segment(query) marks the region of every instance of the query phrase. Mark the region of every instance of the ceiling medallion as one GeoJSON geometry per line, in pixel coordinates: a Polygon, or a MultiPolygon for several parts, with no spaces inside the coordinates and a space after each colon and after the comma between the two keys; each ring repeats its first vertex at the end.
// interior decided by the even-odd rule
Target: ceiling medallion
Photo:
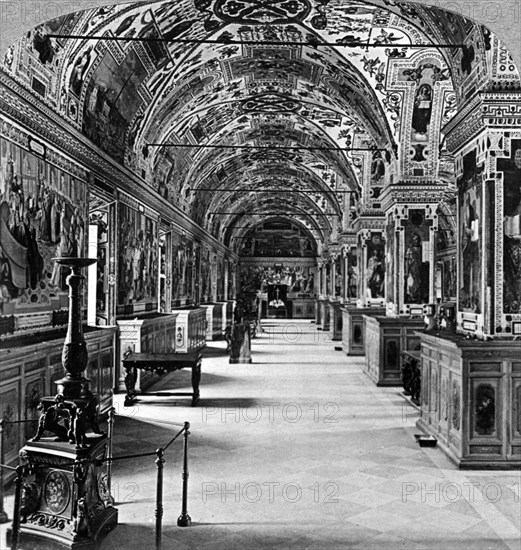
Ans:
{"type": "Polygon", "coordinates": [[[301,106],[299,102],[287,96],[276,94],[263,94],[246,99],[242,102],[241,107],[244,112],[267,113],[276,113],[280,112],[285,113],[293,113],[298,111],[301,106]]]}
{"type": "Polygon", "coordinates": [[[250,25],[271,23],[274,24],[284,24],[302,21],[308,15],[311,10],[311,5],[309,0],[216,0],[213,10],[216,16],[228,23],[252,24],[250,25]]]}

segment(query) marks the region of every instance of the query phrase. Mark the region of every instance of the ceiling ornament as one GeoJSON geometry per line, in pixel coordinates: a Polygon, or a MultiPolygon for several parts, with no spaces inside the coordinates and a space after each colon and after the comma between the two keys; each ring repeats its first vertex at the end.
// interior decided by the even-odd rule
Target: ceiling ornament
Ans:
{"type": "MultiPolygon", "coordinates": [[[[296,23],[304,20],[311,11],[311,3],[307,0],[216,0],[214,7],[214,13],[218,18],[227,23],[237,23],[247,25],[282,24],[296,23]]],[[[195,1],[196,5],[202,3],[195,1]]]]}
{"type": "Polygon", "coordinates": [[[301,108],[301,104],[297,101],[286,95],[272,93],[268,93],[248,98],[241,103],[241,108],[244,112],[251,113],[293,113],[298,112],[301,108]]]}

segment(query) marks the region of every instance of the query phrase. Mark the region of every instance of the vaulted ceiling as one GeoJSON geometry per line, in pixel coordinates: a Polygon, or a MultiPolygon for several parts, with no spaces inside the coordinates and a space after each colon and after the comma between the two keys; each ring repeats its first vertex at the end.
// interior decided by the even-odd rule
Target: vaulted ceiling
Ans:
{"type": "Polygon", "coordinates": [[[392,178],[433,182],[451,176],[450,155],[444,155],[442,127],[489,76],[495,38],[482,26],[443,10],[389,0],[369,2],[334,0],[182,0],[125,4],[80,12],[54,20],[32,31],[8,51],[3,67],[23,81],[37,62],[41,66],[30,82],[34,91],[115,160],[134,170],[154,191],[190,214],[195,221],[231,246],[268,216],[292,218],[306,228],[318,243],[335,237],[345,223],[345,211],[364,201],[367,207],[392,178]],[[413,111],[422,86],[430,90],[429,118],[421,129],[413,111]],[[38,91],[34,79],[42,81],[38,91]]]}

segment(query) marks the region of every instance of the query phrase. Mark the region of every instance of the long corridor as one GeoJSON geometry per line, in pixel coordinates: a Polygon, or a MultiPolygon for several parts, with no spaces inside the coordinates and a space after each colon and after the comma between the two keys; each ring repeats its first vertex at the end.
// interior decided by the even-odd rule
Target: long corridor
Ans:
{"type": "MultiPolygon", "coordinates": [[[[399,388],[377,388],[362,372],[363,358],[349,358],[310,322],[266,322],[265,331],[252,341],[253,364],[229,365],[224,342],[211,342],[204,354],[200,407],[189,408],[186,398],[145,397],[133,408],[124,408],[122,396],[118,394],[114,455],[154,451],[165,444],[180,428],[174,423],[191,422],[189,496],[188,511],[194,523],[188,529],[175,526],[181,510],[181,440],[177,441],[166,451],[163,548],[188,549],[312,548],[317,549],[349,548],[372,549],[520,550],[520,473],[516,472],[459,472],[438,449],[420,449],[414,438],[417,412],[401,395],[399,388]]],[[[102,550],[154,547],[155,467],[154,456],[115,463],[113,489],[121,525],[106,538],[102,550]]],[[[189,389],[190,375],[184,371],[165,376],[155,390],[189,389]]]]}
{"type": "MultiPolygon", "coordinates": [[[[180,441],[175,443],[171,459],[167,451],[164,532],[164,547],[177,549],[286,548],[436,549],[521,549],[520,534],[521,508],[519,501],[520,476],[518,472],[461,472],[437,449],[420,449],[414,438],[417,412],[401,395],[399,388],[376,388],[362,371],[363,358],[349,358],[310,322],[270,321],[252,345],[253,364],[229,365],[223,342],[209,343],[203,365],[200,407],[191,409],[179,398],[173,406],[172,398],[146,398],[134,409],[118,408],[127,419],[119,418],[116,455],[136,449],[155,448],[179,428],[158,422],[189,420],[191,427],[190,448],[189,511],[193,521],[191,529],[174,526],[181,507],[180,441]],[[131,440],[134,433],[139,447],[131,440]]],[[[121,524],[109,537],[102,548],[128,548],[153,544],[153,523],[154,467],[153,460],[115,469],[121,524]]],[[[189,385],[189,372],[182,372],[163,380],[165,387],[189,385]]]]}

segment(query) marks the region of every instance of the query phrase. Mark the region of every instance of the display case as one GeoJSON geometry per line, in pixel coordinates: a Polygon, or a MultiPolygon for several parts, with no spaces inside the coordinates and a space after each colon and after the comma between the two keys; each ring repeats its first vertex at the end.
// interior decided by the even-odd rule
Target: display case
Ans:
{"type": "Polygon", "coordinates": [[[345,353],[350,356],[361,356],[365,355],[365,327],[363,315],[379,315],[381,316],[385,314],[385,308],[358,308],[354,306],[347,306],[341,308],[343,320],[342,327],[342,348],[345,353]]]}
{"type": "Polygon", "coordinates": [[[329,302],[329,313],[330,321],[329,332],[331,340],[336,341],[341,341],[342,339],[343,320],[342,317],[342,305],[340,301],[329,302]]]}
{"type": "Polygon", "coordinates": [[[494,468],[517,469],[521,467],[521,370],[521,342],[511,341],[482,341],[465,338],[459,335],[442,335],[423,333],[421,337],[421,400],[418,427],[437,438],[439,447],[461,468],[474,468],[479,469],[494,468]]]}
{"type": "Polygon", "coordinates": [[[315,300],[311,298],[296,298],[292,300],[292,318],[297,319],[315,319],[315,300]]]}
{"type": "Polygon", "coordinates": [[[189,353],[201,350],[206,344],[206,309],[202,307],[197,308],[174,310],[177,316],[176,320],[175,337],[175,353],[189,353]]]}
{"type": "Polygon", "coordinates": [[[206,310],[206,340],[211,341],[221,339],[223,335],[223,308],[221,304],[203,304],[200,306],[206,310]]]}
{"type": "MultiPolygon", "coordinates": [[[[119,319],[117,323],[119,327],[119,339],[121,355],[119,369],[119,391],[126,391],[124,379],[126,374],[122,364],[123,356],[128,352],[171,353],[176,352],[176,325],[177,311],[169,314],[158,313],[147,315],[137,316],[131,319],[119,319]]],[[[138,390],[152,379],[153,373],[143,371],[139,373],[135,386],[138,390]]]]}
{"type": "Polygon", "coordinates": [[[365,371],[378,386],[402,386],[400,362],[400,355],[402,350],[420,350],[420,338],[418,331],[425,327],[422,319],[409,319],[379,316],[363,315],[365,326],[365,350],[366,354],[365,371]]]}

